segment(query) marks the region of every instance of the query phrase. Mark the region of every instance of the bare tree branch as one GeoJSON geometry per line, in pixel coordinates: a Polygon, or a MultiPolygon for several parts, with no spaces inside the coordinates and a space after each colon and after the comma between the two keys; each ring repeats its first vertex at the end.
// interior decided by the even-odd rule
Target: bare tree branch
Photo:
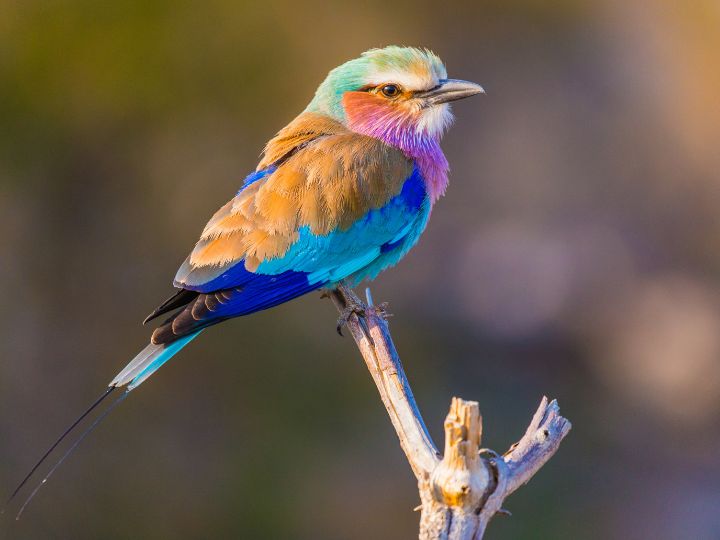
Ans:
{"type": "Polygon", "coordinates": [[[350,288],[341,285],[329,295],[342,315],[337,325],[344,324],[352,335],[372,376],[409,463],[417,479],[421,501],[420,540],[481,540],[492,516],[501,511],[504,499],[527,482],[554,454],[571,427],[570,421],[560,416],[557,402],[543,398],[524,436],[503,456],[481,448],[482,422],[478,403],[454,397],[445,424],[445,453],[441,457],[428,432],[416,403],[399,357],[391,338],[383,307],[374,305],[368,288],[367,303],[363,303],[350,288]]]}

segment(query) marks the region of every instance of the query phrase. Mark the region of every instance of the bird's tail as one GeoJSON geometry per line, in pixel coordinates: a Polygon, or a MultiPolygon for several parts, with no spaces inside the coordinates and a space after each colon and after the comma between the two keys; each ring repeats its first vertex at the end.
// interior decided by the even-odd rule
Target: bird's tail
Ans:
{"type": "Polygon", "coordinates": [[[65,430],[62,434],[49,448],[18,485],[7,501],[2,511],[4,513],[6,509],[38,469],[67,436],[95,409],[117,388],[126,386],[125,391],[108,407],[91,424],[75,441],[49,471],[42,481],[32,491],[20,509],[17,519],[40,488],[75,449],[126,396],[131,391],[141,384],[193,339],[203,331],[199,330],[168,344],[157,345],[152,343],[147,346],[129,362],[127,366],[112,380],[102,395],[65,430]]]}
{"type": "Polygon", "coordinates": [[[125,368],[110,382],[109,387],[119,387],[127,385],[127,390],[131,391],[142,383],[200,333],[202,330],[196,332],[185,336],[171,343],[158,345],[151,343],[147,346],[131,360],[125,368]]]}

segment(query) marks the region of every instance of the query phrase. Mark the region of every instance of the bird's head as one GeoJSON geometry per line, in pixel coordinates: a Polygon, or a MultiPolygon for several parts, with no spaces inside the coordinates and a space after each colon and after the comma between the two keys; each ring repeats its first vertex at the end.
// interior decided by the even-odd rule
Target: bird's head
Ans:
{"type": "Polygon", "coordinates": [[[409,151],[429,140],[437,141],[451,124],[453,117],[449,107],[450,102],[484,92],[482,87],[475,83],[447,78],[445,66],[435,54],[426,49],[390,46],[382,49],[372,49],[332,70],[319,87],[306,111],[326,114],[341,122],[354,131],[378,138],[409,151]]]}

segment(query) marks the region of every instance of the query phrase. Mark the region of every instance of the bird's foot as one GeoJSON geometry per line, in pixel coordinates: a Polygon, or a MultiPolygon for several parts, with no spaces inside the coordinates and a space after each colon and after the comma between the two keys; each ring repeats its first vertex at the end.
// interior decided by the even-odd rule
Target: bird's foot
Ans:
{"type": "Polygon", "coordinates": [[[347,325],[348,321],[353,314],[361,317],[365,315],[366,306],[362,303],[351,298],[352,297],[347,297],[348,302],[338,318],[336,329],[339,335],[343,337],[342,328],[343,326],[347,325]]]}
{"type": "Polygon", "coordinates": [[[383,302],[373,307],[376,313],[381,319],[386,320],[394,315],[388,312],[389,302],[383,302]]]}

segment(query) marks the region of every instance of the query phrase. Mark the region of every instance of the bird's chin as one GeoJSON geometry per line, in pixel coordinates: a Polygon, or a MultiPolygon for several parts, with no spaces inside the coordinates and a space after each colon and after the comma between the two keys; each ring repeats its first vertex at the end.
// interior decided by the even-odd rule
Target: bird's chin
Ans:
{"type": "Polygon", "coordinates": [[[433,138],[440,139],[443,135],[452,124],[454,117],[449,104],[447,103],[441,103],[420,110],[420,116],[417,121],[417,131],[433,138]]]}

